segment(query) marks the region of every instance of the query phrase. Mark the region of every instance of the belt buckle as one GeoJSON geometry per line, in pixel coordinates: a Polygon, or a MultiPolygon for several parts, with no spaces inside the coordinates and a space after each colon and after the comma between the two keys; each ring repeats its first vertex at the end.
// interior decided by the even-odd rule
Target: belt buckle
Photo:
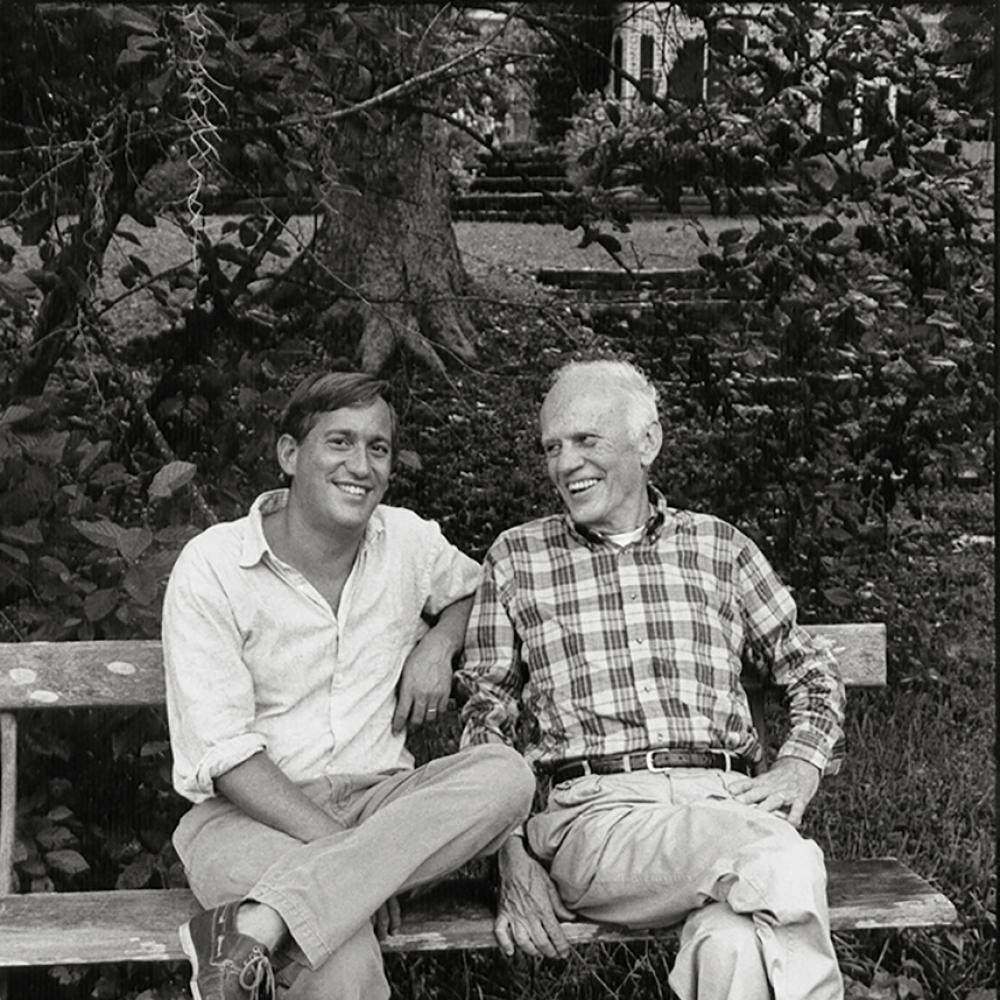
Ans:
{"type": "Polygon", "coordinates": [[[661,766],[654,764],[654,755],[658,752],[666,752],[668,751],[654,749],[646,751],[645,758],[646,768],[649,772],[660,773],[667,771],[672,766],[668,764],[661,766]]]}

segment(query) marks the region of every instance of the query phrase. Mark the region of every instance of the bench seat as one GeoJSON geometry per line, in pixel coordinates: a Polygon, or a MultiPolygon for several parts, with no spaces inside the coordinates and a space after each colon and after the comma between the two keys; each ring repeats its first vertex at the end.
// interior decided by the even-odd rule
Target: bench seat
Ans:
{"type": "MultiPolygon", "coordinates": [[[[0,967],[71,965],[124,961],[157,962],[183,959],[176,928],[200,909],[189,890],[177,889],[36,894],[0,896],[0,967]]],[[[956,921],[953,905],[929,884],[893,858],[828,862],[831,920],[834,931],[943,925],[956,921]]],[[[468,886],[452,881],[403,906],[403,927],[383,942],[385,952],[434,951],[493,948],[492,907],[480,885],[468,886]]],[[[632,931],[583,922],[563,925],[571,944],[639,940],[670,932],[632,931]]]]}

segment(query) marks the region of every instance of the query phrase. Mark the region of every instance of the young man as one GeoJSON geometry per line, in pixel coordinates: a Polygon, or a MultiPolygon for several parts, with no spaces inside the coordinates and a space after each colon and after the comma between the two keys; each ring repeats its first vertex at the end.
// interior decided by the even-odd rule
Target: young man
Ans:
{"type": "Polygon", "coordinates": [[[822,853],[795,830],[824,772],[834,772],[845,695],[833,659],[797,626],[794,602],[753,542],[718,518],[671,508],[649,482],[649,470],[663,443],[655,390],[631,364],[603,361],[571,364],[559,372],[540,410],[541,440],[551,480],[567,510],[503,532],[488,553],[466,640],[462,681],[469,690],[463,746],[514,742],[515,723],[524,715],[525,757],[552,780],[548,804],[500,849],[501,901],[494,932],[504,952],[563,956],[569,947],[559,921],[575,917],[633,926],[685,925],[669,984],[683,1000],[838,1000],[844,992],[829,933],[822,853]],[[771,769],[751,777],[763,755],[740,681],[742,652],[750,646],[788,690],[792,728],[771,769]]]}
{"type": "Polygon", "coordinates": [[[434,718],[449,697],[452,660],[459,650],[480,568],[445,540],[437,526],[404,509],[383,505],[396,445],[395,417],[382,383],[357,372],[311,376],[296,389],[280,422],[276,456],[290,486],[258,496],[246,518],[207,529],[184,548],[169,580],[163,613],[163,638],[175,787],[193,803],[173,836],[196,897],[208,910],[180,928],[182,945],[191,962],[194,1000],[231,1000],[274,995],[274,962],[289,998],[333,1000],[388,997],[373,916],[383,929],[395,919],[395,894],[440,877],[475,856],[495,851],[528,813],[535,780],[520,756],[505,748],[472,748],[415,769],[404,744],[406,728],[434,718]]]}

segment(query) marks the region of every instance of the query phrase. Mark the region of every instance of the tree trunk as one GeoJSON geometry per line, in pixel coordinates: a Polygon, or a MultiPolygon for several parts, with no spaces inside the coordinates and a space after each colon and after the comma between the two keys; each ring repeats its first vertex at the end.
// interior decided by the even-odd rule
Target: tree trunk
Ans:
{"type": "Polygon", "coordinates": [[[321,318],[321,325],[331,329],[351,315],[362,322],[356,360],[365,371],[381,371],[400,348],[439,369],[447,357],[474,360],[473,329],[463,297],[470,283],[462,265],[449,213],[448,185],[442,127],[435,119],[419,114],[375,113],[338,130],[332,155],[340,180],[326,193],[326,214],[314,253],[313,280],[339,297],[321,318]],[[343,189],[350,184],[356,192],[343,189]]]}

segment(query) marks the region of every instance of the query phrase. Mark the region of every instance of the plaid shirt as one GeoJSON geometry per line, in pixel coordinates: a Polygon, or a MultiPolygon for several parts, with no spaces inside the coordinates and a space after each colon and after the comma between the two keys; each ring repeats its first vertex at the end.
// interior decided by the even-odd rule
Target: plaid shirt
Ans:
{"type": "Polygon", "coordinates": [[[463,745],[493,742],[520,743],[527,759],[543,769],[570,758],[635,751],[664,746],[687,749],[722,748],[759,762],[763,754],[740,678],[744,651],[766,668],[772,681],[786,686],[792,728],[778,755],[803,758],[830,774],[839,769],[845,691],[831,652],[817,646],[796,623],[795,603],[755,544],[731,525],[715,517],[669,508],[661,494],[651,489],[652,514],[640,540],[621,548],[556,514],[503,532],[488,552],[467,635],[460,680],[470,695],[464,709],[463,745]]]}

